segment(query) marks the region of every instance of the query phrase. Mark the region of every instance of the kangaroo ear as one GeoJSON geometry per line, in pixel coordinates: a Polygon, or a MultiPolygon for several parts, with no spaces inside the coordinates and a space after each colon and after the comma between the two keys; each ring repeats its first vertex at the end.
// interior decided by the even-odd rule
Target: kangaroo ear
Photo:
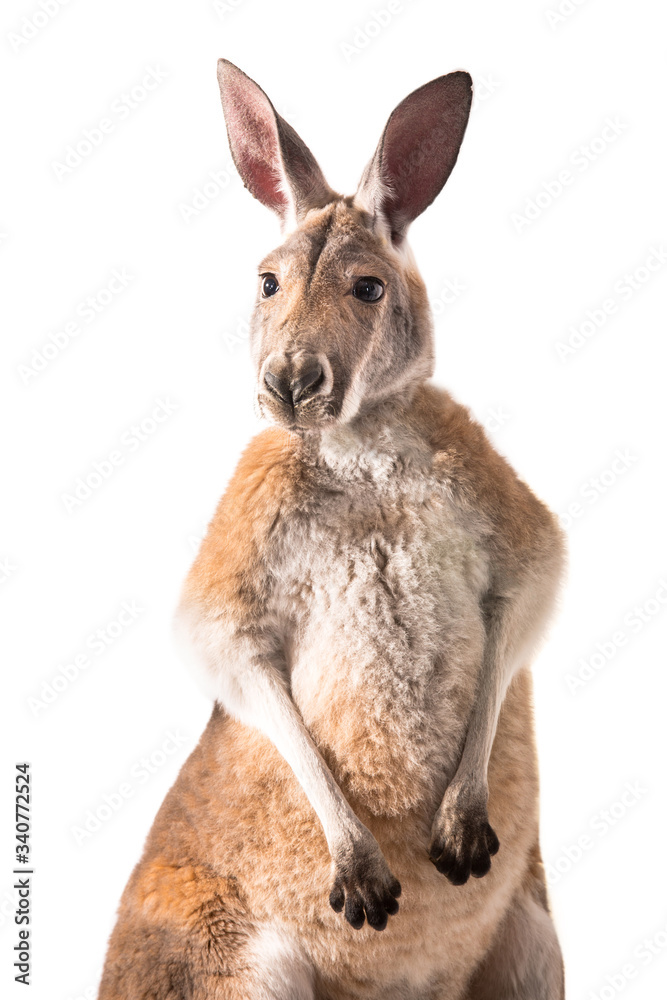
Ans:
{"type": "Polygon", "coordinates": [[[458,71],[440,77],[415,90],[395,108],[388,120],[374,156],[364,171],[354,203],[367,211],[386,228],[394,244],[400,244],[410,223],[436,198],[454,167],[467,125],[472,99],[472,81],[469,73],[458,71]]]}
{"type": "Polygon", "coordinates": [[[218,79],[232,157],[245,186],[259,201],[279,214],[283,227],[299,220],[310,208],[321,207],[333,199],[335,194],[328,186],[313,155],[294,130],[275,110],[268,97],[260,87],[237,67],[225,59],[218,61],[218,79]]]}

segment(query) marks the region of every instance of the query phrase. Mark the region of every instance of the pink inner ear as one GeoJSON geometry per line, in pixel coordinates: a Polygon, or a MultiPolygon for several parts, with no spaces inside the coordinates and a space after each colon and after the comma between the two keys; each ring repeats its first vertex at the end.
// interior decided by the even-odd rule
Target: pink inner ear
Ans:
{"type": "Polygon", "coordinates": [[[432,202],[442,188],[456,161],[467,122],[470,103],[470,81],[466,74],[456,73],[432,82],[414,92],[397,107],[388,122],[383,139],[380,170],[382,179],[389,189],[389,194],[383,207],[396,239],[400,239],[404,228],[432,202]]]}
{"type": "Polygon", "coordinates": [[[230,145],[235,163],[244,183],[255,197],[268,207],[280,213],[288,206],[288,199],[282,187],[283,171],[274,111],[264,94],[248,80],[249,86],[244,86],[245,81],[235,81],[228,85],[223,99],[230,145]]]}
{"type": "Polygon", "coordinates": [[[417,116],[401,109],[388,125],[384,146],[383,169],[394,195],[392,201],[407,218],[414,218],[435,198],[434,190],[440,181],[443,167],[441,150],[433,134],[442,126],[442,114],[421,114],[417,116]]]}

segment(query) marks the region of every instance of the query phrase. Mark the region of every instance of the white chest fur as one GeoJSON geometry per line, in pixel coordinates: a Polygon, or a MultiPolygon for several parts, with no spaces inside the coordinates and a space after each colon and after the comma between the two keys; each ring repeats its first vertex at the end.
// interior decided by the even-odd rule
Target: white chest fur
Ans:
{"type": "Polygon", "coordinates": [[[485,639],[479,600],[487,584],[488,568],[481,542],[463,524],[447,486],[418,455],[366,450],[359,456],[343,450],[319,466],[319,502],[282,529],[275,598],[277,614],[294,622],[288,647],[292,694],[308,726],[331,756],[337,773],[377,810],[404,809],[414,795],[423,800],[424,784],[447,773],[455,764],[485,639]]]}

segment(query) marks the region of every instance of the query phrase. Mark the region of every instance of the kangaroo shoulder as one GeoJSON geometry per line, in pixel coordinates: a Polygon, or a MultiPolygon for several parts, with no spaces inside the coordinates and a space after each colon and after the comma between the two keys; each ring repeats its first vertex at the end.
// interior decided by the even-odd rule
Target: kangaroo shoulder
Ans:
{"type": "Polygon", "coordinates": [[[265,527],[265,518],[274,516],[281,505],[297,497],[304,478],[304,467],[300,457],[300,439],[277,427],[270,427],[255,436],[244,451],[221,499],[213,526],[220,514],[223,518],[230,510],[241,523],[259,518],[257,525],[260,529],[265,527]]]}
{"type": "Polygon", "coordinates": [[[445,391],[431,385],[425,385],[416,402],[416,415],[433,450],[435,468],[451,482],[454,490],[466,506],[479,511],[490,521],[497,536],[511,548],[532,547],[538,538],[550,538],[555,545],[560,533],[555,517],[520,478],[507,460],[495,450],[482,426],[473,417],[468,408],[458,403],[445,391]]]}
{"type": "Polygon", "coordinates": [[[298,503],[304,487],[305,468],[299,456],[298,442],[289,433],[278,428],[270,428],[263,431],[252,440],[242,455],[215,512],[187,580],[184,597],[200,599],[232,589],[236,592],[258,589],[262,578],[266,552],[274,527],[287,508],[298,503]]]}

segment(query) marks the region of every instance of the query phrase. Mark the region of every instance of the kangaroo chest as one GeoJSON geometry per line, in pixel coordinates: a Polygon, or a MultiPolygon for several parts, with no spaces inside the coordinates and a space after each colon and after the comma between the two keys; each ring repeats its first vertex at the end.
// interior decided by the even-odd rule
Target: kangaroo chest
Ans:
{"type": "Polygon", "coordinates": [[[323,501],[289,525],[284,535],[276,597],[293,623],[288,650],[292,692],[308,726],[338,766],[338,776],[360,790],[368,776],[378,808],[387,809],[387,795],[381,795],[382,779],[393,789],[388,796],[400,812],[413,792],[423,799],[423,782],[446,772],[458,753],[485,639],[479,603],[489,574],[480,540],[464,525],[446,483],[420,471],[412,475],[387,474],[332,481],[323,501]]]}

